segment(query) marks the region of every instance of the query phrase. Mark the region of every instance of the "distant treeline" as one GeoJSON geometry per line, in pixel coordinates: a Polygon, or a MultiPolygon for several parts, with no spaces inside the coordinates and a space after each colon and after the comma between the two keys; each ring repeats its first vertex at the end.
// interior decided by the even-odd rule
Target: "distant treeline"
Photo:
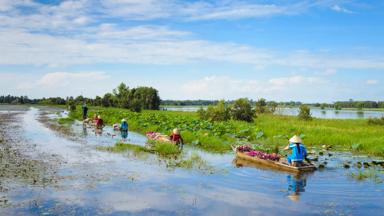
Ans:
{"type": "MultiPolygon", "coordinates": [[[[131,89],[122,82],[118,87],[111,92],[94,98],[87,98],[82,96],[62,98],[60,97],[55,97],[36,99],[30,99],[26,96],[14,96],[8,95],[4,96],[0,96],[0,104],[34,104],[57,105],[81,105],[85,100],[88,105],[108,107],[118,107],[130,109],[136,111],[143,109],[148,109],[159,110],[160,105],[167,106],[206,106],[218,104],[219,100],[160,100],[160,98],[157,90],[151,87],[139,87],[131,89]]],[[[347,101],[339,101],[332,103],[310,103],[304,104],[312,107],[341,109],[344,108],[354,108],[358,109],[367,108],[384,108],[384,101],[358,101],[351,100],[347,101]]],[[[304,103],[296,101],[282,102],[267,101],[263,98],[258,100],[249,100],[251,105],[255,106],[259,103],[264,103],[269,106],[276,107],[276,105],[283,107],[298,107],[304,103]]],[[[226,104],[233,104],[235,100],[227,100],[226,104]]]]}
{"type": "Polygon", "coordinates": [[[85,101],[87,105],[110,107],[116,107],[129,109],[133,111],[139,111],[143,109],[154,110],[158,110],[160,107],[160,98],[157,90],[151,87],[139,87],[131,89],[122,82],[119,86],[110,93],[107,93],[102,96],[97,96],[94,98],[87,98],[82,96],[62,98],[60,97],[56,97],[37,99],[30,99],[26,96],[13,96],[9,95],[5,96],[0,96],[0,104],[31,104],[54,105],[68,105],[71,109],[75,109],[77,105],[82,105],[85,101]]]}
{"type": "Polygon", "coordinates": [[[218,103],[220,101],[216,100],[162,100],[161,103],[161,105],[166,106],[203,106],[214,105],[218,103]]]}
{"type": "Polygon", "coordinates": [[[316,107],[327,108],[354,108],[358,109],[369,108],[384,108],[384,101],[356,101],[351,100],[347,101],[338,101],[334,103],[330,104],[325,103],[321,103],[307,104],[308,105],[316,107]]]}

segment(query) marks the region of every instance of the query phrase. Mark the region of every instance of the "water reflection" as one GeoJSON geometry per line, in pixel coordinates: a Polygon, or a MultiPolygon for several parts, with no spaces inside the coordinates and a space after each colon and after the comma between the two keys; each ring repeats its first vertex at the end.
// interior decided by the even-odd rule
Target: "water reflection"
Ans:
{"type": "Polygon", "coordinates": [[[87,126],[86,124],[83,124],[83,136],[86,137],[88,135],[87,126]]]}
{"type": "Polygon", "coordinates": [[[364,118],[364,112],[362,111],[358,111],[357,114],[357,118],[364,118]]]}
{"type": "Polygon", "coordinates": [[[301,193],[305,192],[305,188],[307,183],[307,176],[305,175],[289,175],[287,176],[288,190],[288,198],[293,201],[299,201],[301,193]]]}

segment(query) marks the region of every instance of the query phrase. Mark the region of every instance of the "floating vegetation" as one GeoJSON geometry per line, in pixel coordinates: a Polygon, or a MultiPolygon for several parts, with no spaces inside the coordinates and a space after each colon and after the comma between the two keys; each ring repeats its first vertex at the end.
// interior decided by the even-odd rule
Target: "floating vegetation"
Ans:
{"type": "Polygon", "coordinates": [[[59,118],[58,117],[57,122],[62,125],[65,124],[72,124],[73,123],[75,119],[68,117],[64,118],[59,118]]]}
{"type": "Polygon", "coordinates": [[[97,146],[96,149],[98,150],[112,152],[117,153],[124,152],[130,150],[136,152],[151,152],[150,149],[149,149],[145,147],[133,144],[117,142],[114,146],[97,146]]]}
{"type": "Polygon", "coordinates": [[[155,153],[161,156],[167,157],[179,155],[181,152],[177,146],[172,144],[166,143],[156,142],[156,144],[152,144],[145,146],[141,146],[133,144],[117,142],[114,146],[100,146],[96,147],[96,149],[104,151],[114,152],[117,153],[121,152],[128,151],[128,150],[133,151],[136,153],[140,152],[155,153]]]}
{"type": "Polygon", "coordinates": [[[384,181],[383,175],[383,171],[382,171],[375,169],[366,169],[362,170],[359,170],[355,172],[352,172],[348,174],[349,176],[350,177],[358,181],[363,181],[369,179],[375,182],[376,183],[383,183],[384,181]]]}
{"type": "Polygon", "coordinates": [[[187,159],[179,158],[178,158],[171,160],[166,161],[168,169],[169,168],[173,168],[171,169],[177,168],[190,169],[194,169],[202,171],[205,173],[210,174],[214,173],[216,170],[213,166],[209,165],[201,156],[196,153],[192,153],[187,159]]]}

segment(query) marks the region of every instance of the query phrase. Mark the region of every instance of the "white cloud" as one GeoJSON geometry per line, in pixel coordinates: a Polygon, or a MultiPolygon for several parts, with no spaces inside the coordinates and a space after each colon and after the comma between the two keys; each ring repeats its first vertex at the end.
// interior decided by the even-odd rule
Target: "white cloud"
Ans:
{"type": "Polygon", "coordinates": [[[377,80],[367,80],[366,83],[368,85],[375,85],[379,83],[379,81],[377,80]]]}
{"type": "Polygon", "coordinates": [[[122,1],[104,0],[102,3],[105,8],[107,13],[112,16],[121,16],[130,19],[144,20],[153,19],[175,17],[186,20],[200,20],[223,19],[236,19],[241,18],[264,17],[282,14],[288,14],[293,11],[294,6],[281,6],[270,4],[258,4],[241,1],[220,1],[206,2],[202,1],[192,2],[188,2],[172,0],[159,1],[153,0],[128,0],[122,1]]]}
{"type": "Polygon", "coordinates": [[[266,97],[276,98],[276,96],[286,99],[293,96],[292,92],[299,92],[308,88],[317,89],[315,86],[322,86],[327,85],[327,81],[319,77],[308,77],[296,75],[294,76],[280,77],[267,80],[249,79],[238,79],[227,76],[210,76],[197,80],[189,81],[182,85],[182,94],[178,97],[190,98],[213,99],[235,99],[241,97],[255,98],[266,97]]]}
{"type": "Polygon", "coordinates": [[[331,9],[334,11],[344,13],[355,13],[352,11],[347,9],[336,4],[336,5],[331,6],[331,9]]]}
{"type": "Polygon", "coordinates": [[[100,72],[80,72],[76,73],[62,72],[54,72],[52,73],[48,73],[41,77],[37,82],[37,86],[44,87],[52,88],[53,87],[69,87],[75,82],[83,82],[81,83],[90,82],[96,82],[104,80],[110,77],[104,73],[100,72]]]}
{"type": "Polygon", "coordinates": [[[54,97],[58,96],[62,97],[71,96],[77,96],[84,93],[84,96],[88,96],[93,97],[97,95],[102,95],[107,92],[109,92],[116,87],[118,82],[110,79],[112,78],[104,72],[53,72],[42,74],[26,73],[0,73],[1,78],[0,81],[1,88],[0,95],[10,93],[14,95],[26,95],[30,97],[54,97]]]}

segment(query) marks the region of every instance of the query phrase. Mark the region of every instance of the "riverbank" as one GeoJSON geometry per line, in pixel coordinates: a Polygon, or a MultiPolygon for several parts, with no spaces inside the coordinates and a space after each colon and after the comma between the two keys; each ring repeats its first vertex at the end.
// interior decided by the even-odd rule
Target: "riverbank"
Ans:
{"type": "MultiPolygon", "coordinates": [[[[161,111],[144,111],[140,113],[135,113],[124,109],[95,107],[90,107],[88,116],[92,116],[96,113],[102,115],[106,124],[110,124],[119,123],[122,118],[127,118],[131,130],[139,132],[143,134],[149,131],[155,131],[169,134],[174,127],[180,128],[184,139],[186,143],[201,148],[210,152],[226,152],[231,150],[230,145],[246,143],[252,143],[257,148],[270,152],[275,152],[280,151],[288,143],[287,139],[292,135],[297,134],[302,136],[307,147],[320,148],[325,145],[336,151],[350,151],[357,154],[363,154],[379,156],[384,156],[384,126],[369,125],[367,120],[314,119],[311,121],[304,121],[292,116],[273,115],[269,114],[259,115],[253,123],[249,123],[237,121],[219,122],[211,122],[200,120],[195,112],[161,111]]],[[[70,117],[76,119],[81,120],[81,109],[79,106],[76,111],[71,113],[70,117]]]]}

